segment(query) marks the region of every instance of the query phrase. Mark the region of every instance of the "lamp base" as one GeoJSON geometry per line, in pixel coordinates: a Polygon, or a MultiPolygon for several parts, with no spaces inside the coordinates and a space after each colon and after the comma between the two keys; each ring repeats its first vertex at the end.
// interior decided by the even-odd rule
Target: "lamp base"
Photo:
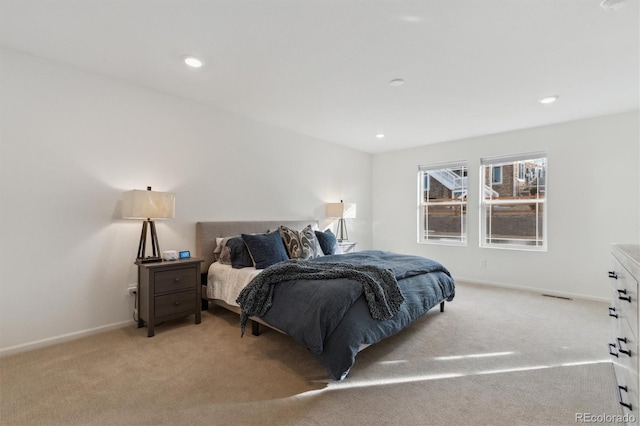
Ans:
{"type": "Polygon", "coordinates": [[[344,218],[340,218],[342,219],[339,219],[337,228],[336,233],[336,239],[340,242],[348,240],[348,235],[346,226],[346,222],[344,218]]]}
{"type": "Polygon", "coordinates": [[[161,262],[162,260],[160,256],[160,248],[158,242],[155,224],[152,220],[148,219],[143,222],[137,257],[136,259],[136,263],[144,263],[161,262]],[[152,256],[146,256],[147,228],[150,228],[151,240],[152,256]]]}
{"type": "Polygon", "coordinates": [[[140,258],[136,259],[136,263],[145,264],[145,263],[149,263],[162,262],[162,258],[160,257],[148,257],[144,258],[140,258]]]}

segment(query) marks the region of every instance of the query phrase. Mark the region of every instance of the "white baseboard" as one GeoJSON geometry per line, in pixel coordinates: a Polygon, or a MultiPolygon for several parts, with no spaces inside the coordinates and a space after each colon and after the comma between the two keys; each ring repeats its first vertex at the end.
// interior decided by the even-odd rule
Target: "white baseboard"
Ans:
{"type": "Polygon", "coordinates": [[[560,292],[556,290],[542,289],[524,286],[510,284],[485,281],[474,279],[469,279],[462,277],[454,277],[454,280],[464,283],[476,284],[490,286],[513,289],[548,295],[573,299],[577,299],[595,301],[599,302],[610,303],[611,299],[595,297],[586,295],[564,292],[560,292]]]}
{"type": "Polygon", "coordinates": [[[102,326],[75,332],[53,337],[35,341],[18,345],[0,349],[0,357],[7,356],[40,348],[50,346],[56,344],[78,339],[84,337],[95,334],[132,325],[134,322],[131,320],[127,320],[102,326]]]}

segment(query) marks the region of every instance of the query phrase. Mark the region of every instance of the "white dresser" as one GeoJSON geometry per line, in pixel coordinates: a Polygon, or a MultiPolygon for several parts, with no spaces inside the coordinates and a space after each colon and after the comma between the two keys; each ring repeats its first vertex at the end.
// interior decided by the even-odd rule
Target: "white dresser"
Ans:
{"type": "Polygon", "coordinates": [[[612,291],[612,305],[609,309],[609,315],[612,319],[613,326],[611,339],[609,343],[609,352],[612,356],[617,382],[617,396],[630,425],[638,425],[640,421],[639,366],[639,319],[638,302],[640,275],[640,245],[622,244],[611,244],[611,261],[609,273],[609,280],[612,291]]]}

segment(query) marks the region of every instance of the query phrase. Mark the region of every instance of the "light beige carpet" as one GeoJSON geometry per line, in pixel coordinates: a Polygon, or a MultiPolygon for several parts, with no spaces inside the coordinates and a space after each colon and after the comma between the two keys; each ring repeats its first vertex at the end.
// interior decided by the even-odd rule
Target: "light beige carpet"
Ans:
{"type": "Polygon", "coordinates": [[[202,324],[194,325],[191,317],[157,326],[155,337],[146,338],[146,329],[130,327],[0,359],[0,424],[5,425],[238,425],[248,424],[327,425],[373,424],[398,425],[575,425],[579,413],[621,415],[615,395],[615,380],[607,349],[609,326],[606,304],[579,300],[567,301],[519,291],[458,283],[456,297],[441,313],[434,309],[402,333],[361,351],[348,378],[341,382],[328,381],[323,370],[303,348],[284,335],[267,329],[259,338],[251,335],[239,338],[238,316],[217,307],[203,314],[202,324]]]}

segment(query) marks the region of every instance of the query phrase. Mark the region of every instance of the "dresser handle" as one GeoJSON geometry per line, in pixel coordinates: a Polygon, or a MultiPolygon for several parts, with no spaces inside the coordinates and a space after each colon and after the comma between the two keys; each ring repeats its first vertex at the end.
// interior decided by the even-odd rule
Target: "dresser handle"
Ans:
{"type": "Polygon", "coordinates": [[[615,307],[609,307],[609,316],[616,318],[618,318],[618,314],[614,312],[616,312],[616,311],[615,307]]]}
{"type": "Polygon", "coordinates": [[[627,302],[631,303],[631,297],[629,296],[621,296],[622,294],[626,295],[627,294],[627,290],[625,289],[618,289],[617,291],[618,295],[618,299],[620,300],[629,301],[627,302]]]}
{"type": "Polygon", "coordinates": [[[621,391],[623,390],[628,393],[628,388],[625,386],[618,386],[618,400],[620,405],[626,407],[630,410],[632,410],[632,404],[628,403],[626,403],[623,401],[621,391]]]}
{"type": "Polygon", "coordinates": [[[180,301],[175,301],[175,306],[179,306],[180,305],[180,301]]]}
{"type": "Polygon", "coordinates": [[[611,343],[608,344],[609,348],[609,354],[616,357],[619,357],[617,353],[612,352],[612,349],[617,349],[615,344],[611,343]]]}
{"type": "Polygon", "coordinates": [[[176,277],[174,281],[175,282],[179,282],[180,281],[180,277],[176,277]]]}
{"type": "Polygon", "coordinates": [[[617,339],[617,343],[618,351],[631,357],[631,350],[629,349],[626,350],[622,349],[621,343],[627,344],[627,339],[618,337],[617,339]]]}
{"type": "Polygon", "coordinates": [[[611,278],[618,279],[617,273],[614,271],[608,271],[608,277],[611,278]]]}

